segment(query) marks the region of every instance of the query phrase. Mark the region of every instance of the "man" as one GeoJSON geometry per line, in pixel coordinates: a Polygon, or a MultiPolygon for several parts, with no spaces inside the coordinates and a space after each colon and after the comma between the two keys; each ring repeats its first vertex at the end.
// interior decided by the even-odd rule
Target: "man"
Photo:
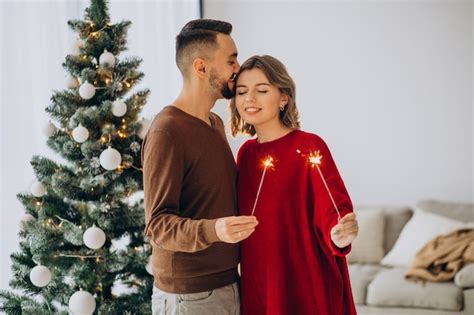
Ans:
{"type": "Polygon", "coordinates": [[[155,118],[143,142],[142,157],[145,199],[146,235],[152,243],[152,267],[155,279],[152,301],[153,314],[239,314],[240,306],[237,283],[239,278],[237,270],[239,259],[239,249],[237,243],[250,236],[257,224],[256,218],[252,216],[237,216],[236,181],[236,167],[231,150],[226,139],[222,120],[215,114],[210,112],[217,99],[233,97],[234,76],[239,70],[236,46],[230,35],[232,28],[231,24],[221,21],[200,19],[187,23],[176,38],[176,61],[183,78],[183,85],[181,93],[171,106],[165,107],[155,118]]]}

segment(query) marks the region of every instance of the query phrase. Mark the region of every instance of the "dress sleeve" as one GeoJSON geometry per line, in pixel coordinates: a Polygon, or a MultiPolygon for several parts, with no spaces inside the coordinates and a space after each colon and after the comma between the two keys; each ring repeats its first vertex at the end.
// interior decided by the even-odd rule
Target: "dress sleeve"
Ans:
{"type": "Polygon", "coordinates": [[[213,243],[219,241],[215,231],[215,220],[197,220],[181,217],[179,208],[182,185],[185,169],[185,160],[184,151],[179,142],[167,132],[154,130],[148,134],[143,144],[142,153],[145,211],[145,235],[157,246],[165,250],[185,252],[196,252],[206,249],[213,243]]]}
{"type": "MultiPolygon", "coordinates": [[[[325,242],[333,254],[339,256],[345,256],[351,251],[351,245],[341,249],[332,242],[330,234],[332,229],[338,222],[338,218],[337,213],[316,166],[310,165],[311,181],[314,199],[314,211],[313,224],[314,228],[322,233],[325,242]]],[[[319,150],[322,157],[319,167],[324,178],[338,208],[340,212],[341,218],[353,211],[352,202],[327,145],[321,138],[317,137],[316,141],[311,145],[315,151],[319,150]]]]}

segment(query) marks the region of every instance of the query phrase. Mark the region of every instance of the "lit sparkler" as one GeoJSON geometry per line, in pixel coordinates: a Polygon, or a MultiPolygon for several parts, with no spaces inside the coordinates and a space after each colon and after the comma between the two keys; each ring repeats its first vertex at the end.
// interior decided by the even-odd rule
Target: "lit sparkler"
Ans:
{"type": "Polygon", "coordinates": [[[255,211],[260,193],[264,180],[266,172],[268,167],[273,167],[273,158],[271,157],[266,158],[263,163],[264,165],[264,169],[261,178],[259,186],[257,191],[256,198],[254,203],[253,208],[251,215],[253,216],[255,211]]]}
{"type": "MultiPolygon", "coordinates": [[[[326,190],[328,193],[332,203],[337,213],[338,217],[338,222],[341,218],[341,216],[338,208],[331,192],[328,186],[324,176],[321,170],[319,165],[321,164],[322,156],[319,150],[317,150],[310,154],[308,159],[309,161],[312,165],[312,167],[316,167],[322,180],[326,190]]],[[[300,150],[296,150],[298,154],[302,154],[300,150]]]]}

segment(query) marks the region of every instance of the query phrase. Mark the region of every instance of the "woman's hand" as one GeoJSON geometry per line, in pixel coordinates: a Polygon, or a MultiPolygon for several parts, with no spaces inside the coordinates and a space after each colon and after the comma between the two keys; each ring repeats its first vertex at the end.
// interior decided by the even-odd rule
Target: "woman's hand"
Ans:
{"type": "Polygon", "coordinates": [[[338,224],[333,227],[331,231],[331,239],[336,246],[340,248],[343,248],[351,244],[353,240],[357,237],[358,233],[358,224],[356,218],[356,213],[350,213],[345,216],[339,220],[338,224]]]}
{"type": "Polygon", "coordinates": [[[218,237],[222,242],[231,243],[236,243],[241,241],[249,237],[255,230],[255,227],[259,224],[255,216],[233,216],[231,217],[227,217],[219,218],[216,222],[215,227],[216,233],[218,237]]]}

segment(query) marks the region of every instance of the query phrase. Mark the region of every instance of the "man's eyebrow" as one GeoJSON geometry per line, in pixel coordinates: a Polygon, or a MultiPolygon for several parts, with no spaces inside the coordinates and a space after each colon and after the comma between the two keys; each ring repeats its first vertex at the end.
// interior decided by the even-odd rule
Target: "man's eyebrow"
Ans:
{"type": "Polygon", "coordinates": [[[234,53],[230,55],[229,54],[229,58],[237,58],[238,54],[236,51],[235,53],[234,53]]]}

